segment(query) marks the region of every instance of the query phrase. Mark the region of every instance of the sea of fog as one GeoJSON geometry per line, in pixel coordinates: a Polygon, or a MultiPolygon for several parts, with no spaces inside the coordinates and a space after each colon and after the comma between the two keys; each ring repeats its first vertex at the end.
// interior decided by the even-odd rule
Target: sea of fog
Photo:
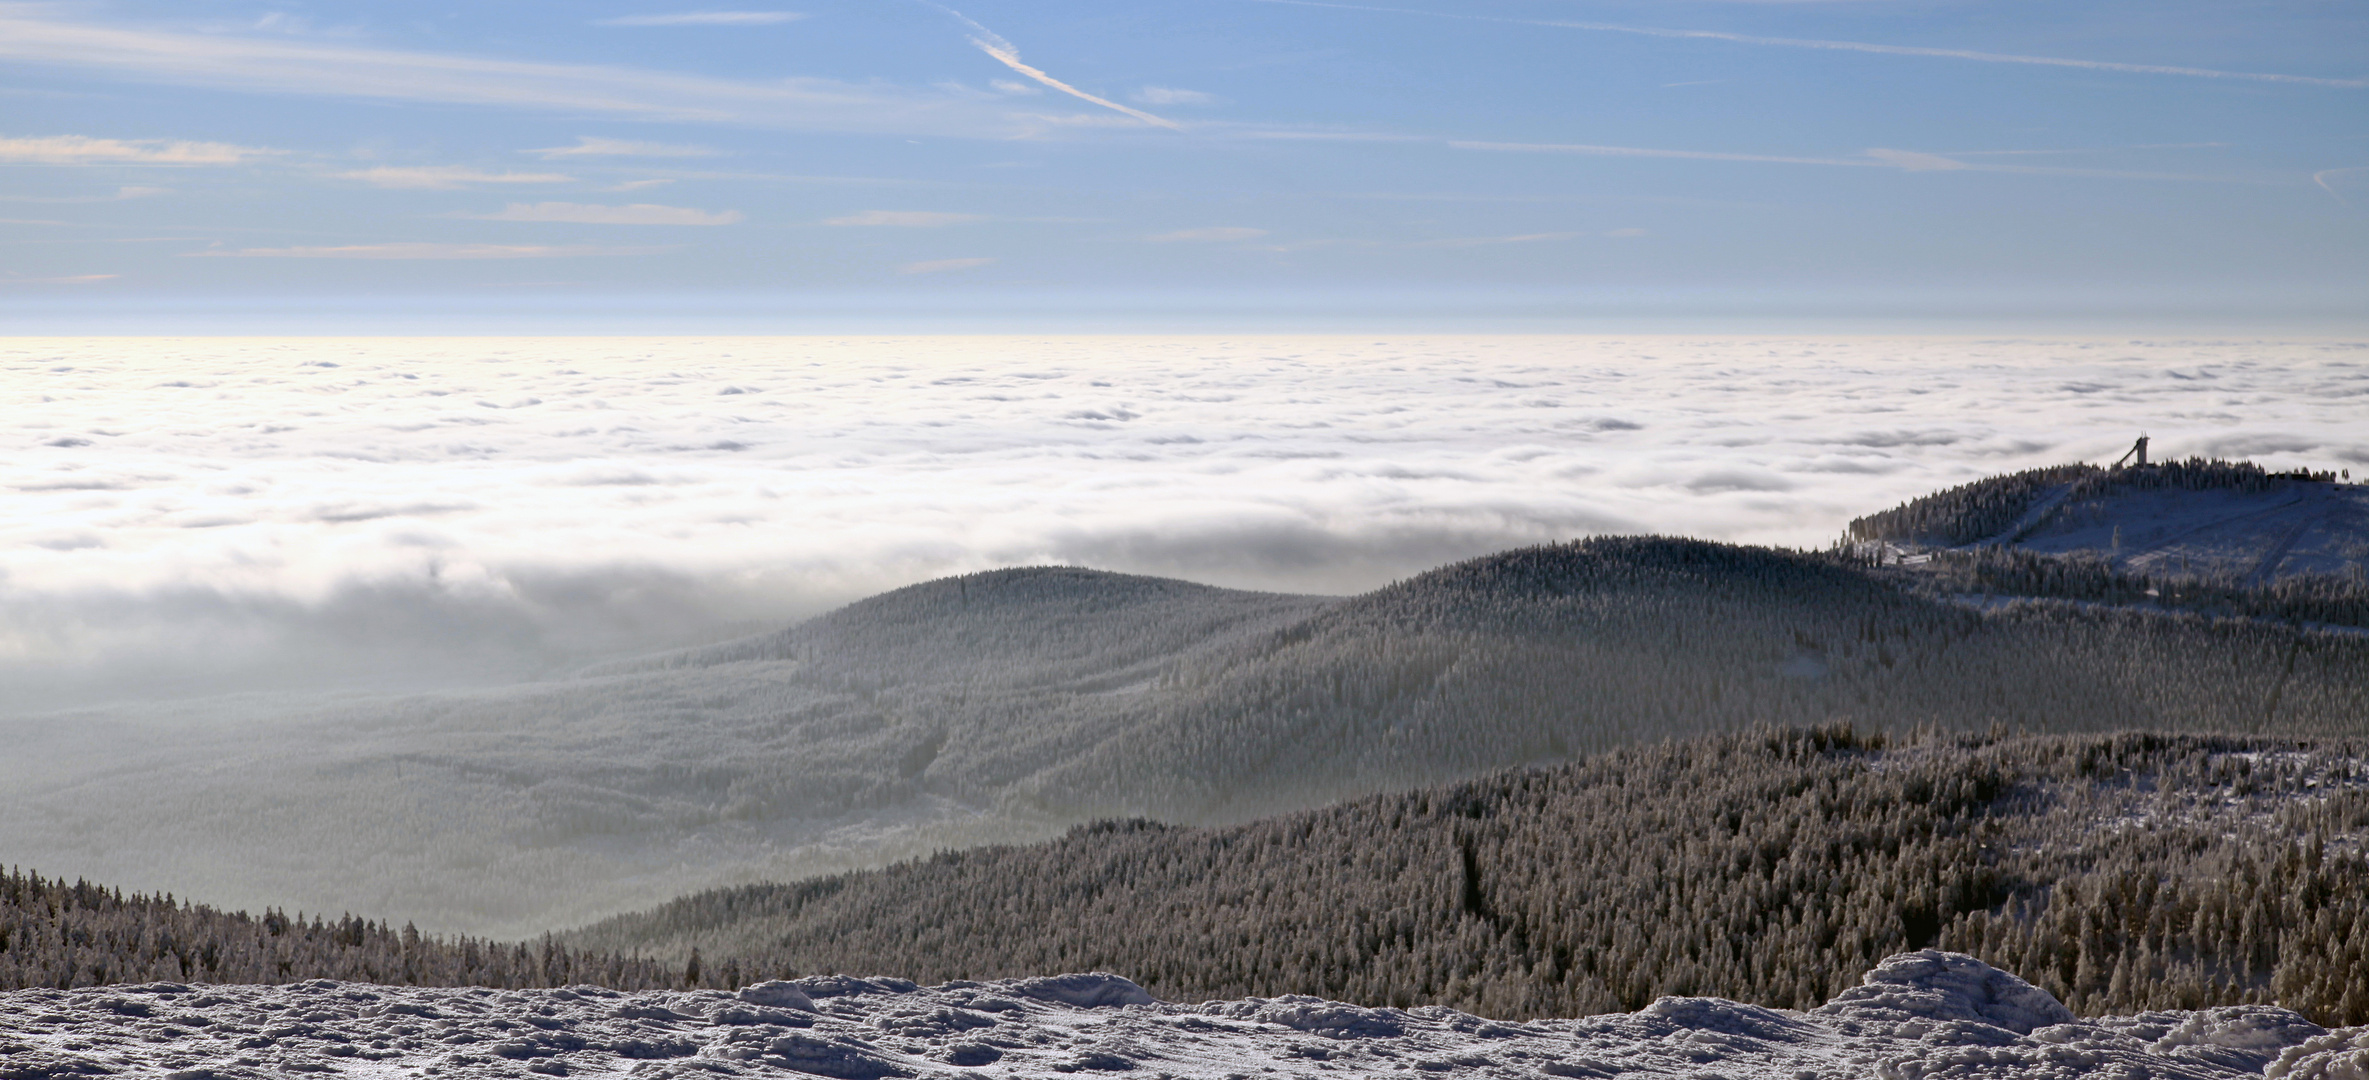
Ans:
{"type": "Polygon", "coordinates": [[[1987,474],[2074,460],[2109,461],[2147,432],[2156,456],[2214,455],[2328,469],[2369,466],[2369,342],[1334,336],[1149,338],[0,339],[0,712],[26,712],[119,698],[283,689],[389,689],[493,683],[552,674],[604,657],[730,636],[928,577],[1001,566],[1066,563],[1261,589],[1342,594],[1496,549],[1599,533],[1655,532],[1801,547],[1829,544],[1851,517],[1987,474]]]}

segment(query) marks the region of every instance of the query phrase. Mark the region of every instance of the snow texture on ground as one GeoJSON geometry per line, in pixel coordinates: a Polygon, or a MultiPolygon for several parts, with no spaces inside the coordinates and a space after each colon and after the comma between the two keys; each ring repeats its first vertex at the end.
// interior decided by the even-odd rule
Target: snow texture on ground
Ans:
{"type": "Polygon", "coordinates": [[[199,1080],[317,1074],[375,1077],[447,1076],[826,1077],[841,1080],[1046,1077],[1053,1074],[1242,1080],[1372,1075],[1520,1078],[1680,1077],[1695,1080],[1793,1080],[2104,1077],[2185,1080],[2247,1076],[2318,1080],[2369,1078],[2369,1029],[2326,1030],[2287,1010],[2256,1006],[2079,1019],[2043,990],[1964,955],[1932,951],[1892,956],[1856,987],[1811,1012],[1779,1011],[1712,998],[1663,998],[1634,1014],[1504,1023],[1436,1007],[1375,1009],[1299,996],[1187,1005],[1158,1002],[1124,977],[1090,974],[925,987],[891,978],[816,977],[725,991],[623,993],[587,987],[521,991],[421,989],[319,981],[285,986],[142,985],[0,994],[0,1078],[20,1080],[117,1075],[199,1080]]]}

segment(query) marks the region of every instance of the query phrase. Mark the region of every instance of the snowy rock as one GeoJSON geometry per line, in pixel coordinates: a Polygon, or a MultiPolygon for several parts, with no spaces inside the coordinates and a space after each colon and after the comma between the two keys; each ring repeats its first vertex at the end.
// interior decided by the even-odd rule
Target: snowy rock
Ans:
{"type": "Polygon", "coordinates": [[[2327,1034],[2326,1030],[2287,1010],[2260,1006],[2210,1008],[2191,1013],[2147,1048],[2151,1053],[2214,1063],[2248,1071],[2261,1071],[2276,1059],[2283,1050],[2327,1034]]]}
{"type": "Polygon", "coordinates": [[[1785,1039],[1797,1035],[1808,1025],[1798,1017],[1770,1009],[1714,998],[1663,997],[1646,1007],[1642,1013],[1664,1018],[1685,1028],[1765,1039],[1785,1039]]]}
{"type": "Polygon", "coordinates": [[[360,1077],[570,1077],[933,1080],[1108,1076],[1163,1080],[1316,1080],[1324,1074],[1404,1080],[1642,1080],[1655,1077],[1738,1080],[2073,1080],[2103,1076],[2180,1080],[2369,1080],[2369,1029],[2324,1030],[2288,1010],[2256,1006],[2080,1019],[2024,981],[1958,954],[1927,952],[1895,956],[1825,1007],[1802,1013],[1698,997],[1664,997],[1637,1013],[1505,1024],[1445,1008],[1378,1009],[1302,996],[1186,1004],[1156,1002],[1137,983],[1106,973],[923,987],[901,979],[834,976],[758,984],[734,994],[710,991],[424,989],[319,981],[280,986],[145,985],[0,993],[0,1080],[62,1080],[104,1076],[252,1080],[307,1074],[360,1077]]]}
{"type": "Polygon", "coordinates": [[[846,1080],[880,1080],[885,1077],[909,1077],[914,1074],[878,1055],[871,1046],[854,1039],[790,1034],[770,1041],[766,1046],[766,1054],[760,1059],[763,1063],[800,1072],[846,1080]]]}
{"type": "Polygon", "coordinates": [[[1862,986],[1847,990],[1815,1011],[1822,1015],[1866,1022],[1965,1021],[1993,1024],[2019,1035],[2028,1035],[2039,1027],[2075,1021],[2073,1013],[2046,991],[1967,955],[1928,949],[1919,952],[1893,955],[1864,976],[1862,986]]]}
{"type": "Polygon", "coordinates": [[[1396,1037],[1404,1033],[1404,1014],[1394,1009],[1373,1010],[1302,995],[1289,995],[1266,1002],[1253,1001],[1245,1004],[1253,1007],[1237,1014],[1259,1022],[1279,1025],[1335,1039],[1396,1037]]]}
{"type": "Polygon", "coordinates": [[[2283,1048],[2275,1061],[2263,1071],[2272,1080],[2369,1080],[2369,1027],[2339,1030],[2307,1039],[2296,1045],[2283,1048]]]}
{"type": "Polygon", "coordinates": [[[756,984],[742,989],[737,996],[741,1000],[755,1005],[797,1009],[809,1012],[817,1011],[811,998],[797,983],[776,980],[756,984]]]}
{"type": "Polygon", "coordinates": [[[1120,976],[1100,972],[1025,979],[1011,984],[1013,991],[1030,998],[1088,1008],[1152,1004],[1155,1000],[1137,984],[1120,976]]]}

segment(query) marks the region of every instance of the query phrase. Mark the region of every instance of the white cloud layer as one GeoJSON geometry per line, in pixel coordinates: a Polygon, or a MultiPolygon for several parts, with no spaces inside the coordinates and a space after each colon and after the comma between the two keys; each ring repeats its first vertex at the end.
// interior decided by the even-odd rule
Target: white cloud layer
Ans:
{"type": "MultiPolygon", "coordinates": [[[[2144,430],[2160,456],[2242,451],[2276,467],[2369,465],[2369,345],[2183,342],[1472,337],[1468,338],[12,340],[0,345],[0,578],[0,699],[24,707],[143,684],[164,693],[289,679],[496,678],[799,615],[915,580],[985,567],[1060,562],[1291,591],[1359,591],[1460,557],[1587,533],[1645,531],[1822,546],[1853,516],[1984,475],[2070,460],[2109,460],[2144,430]]],[[[310,257],[480,257],[383,247],[310,257]]]]}

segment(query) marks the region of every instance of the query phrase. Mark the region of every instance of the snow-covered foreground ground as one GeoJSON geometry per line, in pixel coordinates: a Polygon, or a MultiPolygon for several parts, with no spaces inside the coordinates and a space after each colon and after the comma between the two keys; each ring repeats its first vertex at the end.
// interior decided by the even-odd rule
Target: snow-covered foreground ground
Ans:
{"type": "Polygon", "coordinates": [[[1386,1074],[1512,1077],[1686,1077],[1701,1080],[1977,1077],[2107,1077],[2176,1080],[2245,1076],[2355,1080],[2369,1075],[2369,1027],[2328,1031],[2283,1008],[2245,1007],[2077,1019],[2047,992],[1967,956],[1930,950],[1891,957],[1857,986],[1812,1012],[1783,1012],[1712,998],[1664,998],[1634,1014],[1505,1024],[1438,1007],[1378,1010],[1299,996],[1187,1005],[1157,1002],[1128,979],[1097,974],[922,987],[900,980],[825,976],[724,991],[623,993],[587,987],[522,991],[423,989],[320,981],[286,986],[127,986],[0,994],[0,1076],[13,1080],[114,1074],[202,1079],[320,1073],[360,1076],[821,1076],[847,1080],[1096,1073],[1217,1080],[1386,1074]]]}

